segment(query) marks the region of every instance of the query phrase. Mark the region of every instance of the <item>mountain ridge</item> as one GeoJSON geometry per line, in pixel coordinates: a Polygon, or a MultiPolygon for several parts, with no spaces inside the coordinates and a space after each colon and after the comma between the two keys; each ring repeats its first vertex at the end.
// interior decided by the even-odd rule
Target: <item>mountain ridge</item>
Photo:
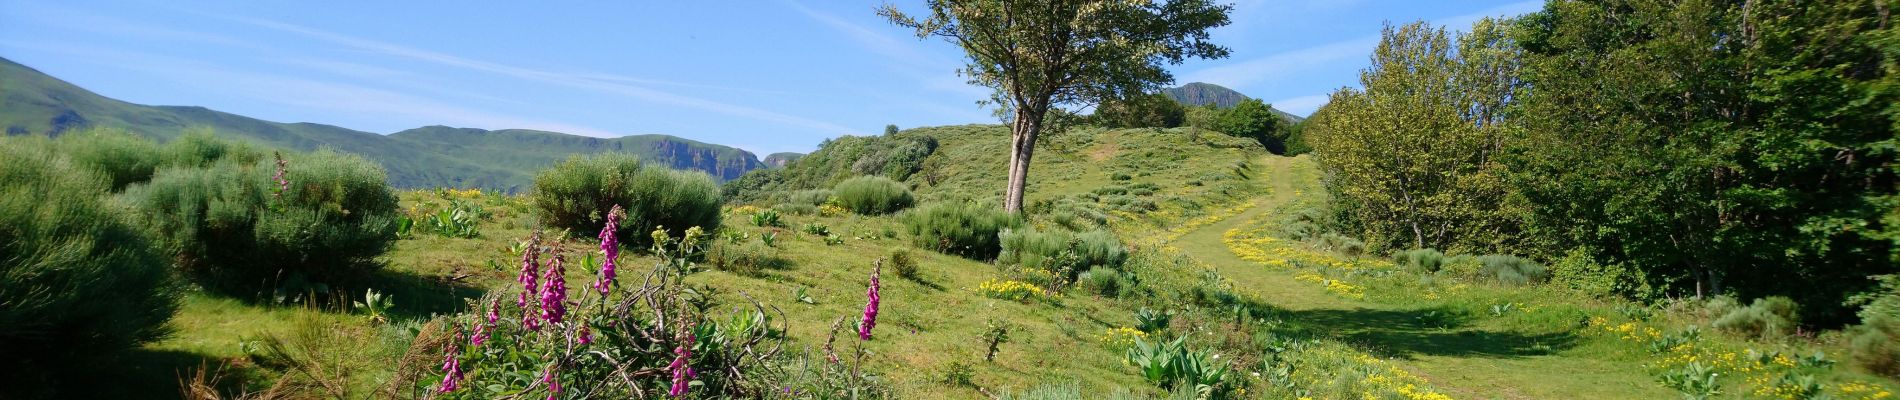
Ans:
{"type": "Polygon", "coordinates": [[[490,130],[433,125],[405,130],[386,135],[312,122],[274,122],[197,106],[135,104],[101,95],[0,56],[0,124],[8,135],[54,135],[88,126],[121,128],[164,142],[197,128],[209,128],[218,135],[238,138],[268,146],[304,151],[326,148],[357,154],[383,165],[391,185],[404,188],[449,187],[475,187],[508,191],[524,190],[531,184],[533,172],[573,155],[613,151],[629,152],[657,165],[704,172],[722,181],[733,179],[747,171],[766,167],[756,155],[742,149],[660,134],[631,135],[614,138],[597,138],[556,132],[525,129],[490,130]]]}
{"type": "MultiPolygon", "coordinates": [[[[1188,106],[1196,106],[1211,105],[1217,108],[1225,108],[1232,107],[1240,102],[1252,98],[1235,90],[1215,84],[1202,82],[1190,82],[1176,87],[1162,88],[1161,93],[1178,102],[1188,106]]],[[[1302,121],[1306,118],[1269,106],[1272,112],[1292,123],[1297,123],[1302,121]]]]}

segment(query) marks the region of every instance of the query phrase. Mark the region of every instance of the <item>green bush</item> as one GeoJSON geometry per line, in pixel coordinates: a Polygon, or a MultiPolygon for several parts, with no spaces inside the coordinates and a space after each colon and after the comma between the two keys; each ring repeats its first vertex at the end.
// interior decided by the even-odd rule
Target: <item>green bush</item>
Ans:
{"type": "Polygon", "coordinates": [[[211,289],[232,294],[250,294],[270,288],[300,292],[321,287],[301,285],[353,278],[380,267],[373,259],[389,248],[396,238],[397,199],[386,184],[383,170],[358,156],[322,151],[310,155],[288,156],[285,174],[289,189],[283,192],[272,177],[278,165],[273,161],[240,162],[230,158],[203,168],[167,168],[159,170],[149,184],[131,186],[124,195],[140,207],[149,228],[162,239],[162,249],[186,275],[211,289]]]}
{"type": "Polygon", "coordinates": [[[265,155],[244,142],[221,139],[209,130],[193,130],[165,145],[163,149],[163,160],[160,164],[166,166],[204,168],[228,159],[242,165],[249,165],[265,159],[265,155]]]}
{"type": "Polygon", "coordinates": [[[778,249],[757,241],[745,241],[738,243],[723,241],[716,241],[707,248],[705,256],[707,263],[717,269],[744,276],[761,277],[765,270],[776,270],[787,269],[791,267],[790,261],[778,255],[778,249]]]}
{"type": "Polygon", "coordinates": [[[782,203],[772,207],[771,210],[782,214],[799,215],[811,215],[819,213],[819,207],[811,204],[795,203],[782,203]]]}
{"type": "Polygon", "coordinates": [[[1508,285],[1519,286],[1546,281],[1550,275],[1548,269],[1542,265],[1524,258],[1507,255],[1486,255],[1478,258],[1482,266],[1480,273],[1485,276],[1493,278],[1500,282],[1508,285]]]}
{"type": "Polygon", "coordinates": [[[1106,267],[1096,267],[1082,273],[1078,280],[1079,284],[1088,290],[1104,297],[1114,298],[1119,296],[1123,287],[1123,280],[1122,273],[1114,269],[1106,267]]]}
{"type": "Polygon", "coordinates": [[[1711,324],[1713,328],[1750,337],[1765,339],[1779,338],[1793,333],[1800,322],[1797,303],[1788,298],[1779,295],[1756,299],[1750,306],[1734,308],[1711,324]]]}
{"type": "Polygon", "coordinates": [[[833,195],[840,205],[858,214],[865,215],[876,215],[887,214],[908,208],[914,203],[914,197],[911,191],[901,183],[881,176],[860,176],[843,181],[834,188],[833,195]]]}
{"type": "Polygon", "coordinates": [[[1862,323],[1851,328],[1850,349],[1854,362],[1869,371],[1891,377],[1900,376],[1900,328],[1900,275],[1882,275],[1874,278],[1880,283],[1876,290],[1851,297],[1850,304],[1862,307],[1858,313],[1862,323]]]}
{"type": "Polygon", "coordinates": [[[628,213],[619,226],[618,236],[636,248],[645,248],[650,242],[649,232],[664,226],[670,235],[679,236],[690,226],[714,231],[720,223],[721,192],[716,182],[705,173],[680,171],[642,164],[636,156],[618,153],[604,153],[590,156],[575,156],[540,173],[535,179],[531,202],[540,213],[542,223],[554,228],[563,229],[578,237],[594,237],[605,222],[604,213],[618,205],[628,213]]]}
{"type": "Polygon", "coordinates": [[[781,227],[785,226],[782,218],[778,211],[774,210],[761,210],[751,215],[749,218],[752,224],[759,227],[781,227]]]}
{"type": "Polygon", "coordinates": [[[57,149],[75,164],[91,168],[109,180],[112,190],[118,191],[131,184],[149,181],[166,157],[157,143],[126,131],[113,129],[94,128],[85,131],[61,135],[57,140],[57,149]]]}
{"type": "Polygon", "coordinates": [[[932,203],[913,211],[903,219],[916,247],[972,259],[985,260],[993,259],[1001,249],[998,235],[1002,230],[1021,226],[1020,219],[1002,211],[997,207],[964,202],[932,203]]]}
{"type": "Polygon", "coordinates": [[[10,372],[0,375],[0,397],[15,398],[49,397],[72,386],[100,384],[95,374],[121,352],[164,336],[164,326],[177,307],[165,257],[156,256],[147,237],[125,217],[131,213],[107,196],[109,180],[59,155],[28,146],[0,145],[0,341],[6,345],[0,368],[10,372]]]}
{"type": "Polygon", "coordinates": [[[1046,270],[1072,281],[1083,271],[1096,267],[1120,268],[1128,255],[1127,250],[1113,234],[1100,230],[1076,233],[1061,230],[1043,231],[1032,229],[1006,230],[999,235],[1001,247],[997,262],[1004,265],[1016,265],[1024,268],[1046,270]]]}
{"type": "Polygon", "coordinates": [[[899,248],[892,250],[889,257],[891,266],[900,277],[914,281],[921,281],[921,277],[918,263],[908,250],[899,248]]]}
{"type": "Polygon", "coordinates": [[[1402,268],[1419,273],[1435,273],[1443,267],[1444,261],[1444,255],[1435,249],[1415,249],[1396,252],[1393,257],[1393,262],[1402,268]]]}
{"type": "Polygon", "coordinates": [[[787,203],[817,206],[825,204],[832,198],[833,194],[832,190],[826,189],[811,189],[809,190],[802,190],[793,192],[787,195],[787,203]]]}
{"type": "Polygon", "coordinates": [[[1366,250],[1366,246],[1364,242],[1348,236],[1332,232],[1321,234],[1319,238],[1321,246],[1333,251],[1349,256],[1357,257],[1364,254],[1366,250]]]}

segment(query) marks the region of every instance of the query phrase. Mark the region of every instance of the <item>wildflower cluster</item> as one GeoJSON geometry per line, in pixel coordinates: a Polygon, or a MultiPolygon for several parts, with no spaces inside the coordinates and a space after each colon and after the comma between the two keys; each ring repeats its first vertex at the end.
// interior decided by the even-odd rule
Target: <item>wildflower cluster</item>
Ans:
{"type": "Polygon", "coordinates": [[[619,223],[624,212],[620,206],[615,205],[609,213],[606,222],[598,236],[600,240],[600,249],[602,253],[601,267],[598,280],[594,286],[603,296],[607,295],[612,287],[617,284],[616,279],[617,260],[619,252],[619,242],[615,233],[619,228],[619,223]]]}
{"type": "Polygon", "coordinates": [[[850,212],[849,210],[841,206],[834,204],[827,203],[818,207],[819,216],[829,217],[843,215],[850,212]]]}
{"type": "Polygon", "coordinates": [[[1098,339],[1098,343],[1108,348],[1116,350],[1125,350],[1132,346],[1139,340],[1143,340],[1147,339],[1149,335],[1145,332],[1131,327],[1110,328],[1102,335],[1098,339]]]}
{"type": "Polygon", "coordinates": [[[1795,356],[1780,351],[1743,348],[1704,338],[1699,328],[1692,326],[1684,330],[1666,333],[1650,323],[1635,321],[1615,322],[1605,316],[1594,316],[1587,320],[1584,332],[1588,334],[1602,335],[1647,349],[1651,359],[1644,365],[1667,386],[1691,394],[1720,389],[1720,385],[1736,383],[1726,381],[1726,377],[1739,377],[1742,389],[1752,397],[1782,399],[1830,398],[1855,399],[1878,399],[1890,398],[1894,395],[1884,387],[1859,381],[1848,381],[1829,386],[1817,381],[1816,377],[1833,367],[1834,362],[1819,352],[1806,356],[1795,356]],[[1707,387],[1711,376],[1716,387],[1707,387]]]}
{"type": "Polygon", "coordinates": [[[1029,283],[1011,280],[1001,281],[989,279],[979,285],[978,292],[987,297],[1024,302],[1045,297],[1046,293],[1043,288],[1029,283]]]}

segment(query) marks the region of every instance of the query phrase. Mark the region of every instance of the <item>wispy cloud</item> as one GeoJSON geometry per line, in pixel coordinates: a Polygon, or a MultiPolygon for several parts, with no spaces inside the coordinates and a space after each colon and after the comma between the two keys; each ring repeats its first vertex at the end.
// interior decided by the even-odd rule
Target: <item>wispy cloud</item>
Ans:
{"type": "Polygon", "coordinates": [[[948,94],[970,101],[967,108],[946,106],[942,104],[915,99],[911,100],[912,108],[929,111],[935,114],[956,116],[974,121],[990,121],[992,117],[974,104],[977,100],[986,99],[992,94],[989,89],[969,84],[967,80],[954,73],[959,61],[929,53],[916,37],[906,35],[894,37],[834,15],[813,9],[795,0],[781,0],[780,3],[829,28],[839,32],[860,46],[892,62],[895,71],[917,81],[917,87],[948,94]]]}
{"type": "Polygon", "coordinates": [[[565,86],[617,95],[651,102],[698,109],[758,120],[802,127],[827,133],[849,133],[857,130],[828,122],[744,106],[677,94],[632,84],[641,79],[607,74],[580,74],[544,70],[479,60],[320,30],[281,22],[260,19],[228,16],[224,18],[269,29],[301,35],[345,46],[392,56],[459,68],[496,74],[521,79],[565,86]]]}

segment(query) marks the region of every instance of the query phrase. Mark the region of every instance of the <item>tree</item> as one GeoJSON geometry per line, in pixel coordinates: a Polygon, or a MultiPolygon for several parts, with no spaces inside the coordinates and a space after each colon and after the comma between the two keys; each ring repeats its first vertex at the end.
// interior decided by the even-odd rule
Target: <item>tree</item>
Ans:
{"type": "Polygon", "coordinates": [[[1105,101],[1096,110],[1094,117],[1103,126],[1114,128],[1169,128],[1181,126],[1186,118],[1187,110],[1185,106],[1163,94],[1156,93],[1133,97],[1129,99],[1105,101]]]}
{"type": "Polygon", "coordinates": [[[1372,58],[1373,64],[1361,73],[1362,89],[1341,89],[1303,126],[1303,141],[1311,146],[1327,176],[1327,184],[1347,225],[1358,229],[1368,242],[1382,246],[1474,251],[1492,251],[1511,236],[1512,214],[1499,206],[1509,191],[1501,180],[1501,166],[1493,159],[1504,132],[1496,123],[1503,114],[1497,92],[1512,90],[1514,71],[1474,76],[1469,71],[1490,71],[1495,49],[1510,48],[1497,21],[1485,18],[1473,26],[1471,33],[1458,37],[1456,50],[1446,31],[1418,22],[1397,27],[1387,26],[1372,58]]]}
{"type": "Polygon", "coordinates": [[[898,133],[899,129],[896,125],[892,124],[888,124],[884,129],[884,135],[887,136],[893,135],[898,133]]]}
{"type": "Polygon", "coordinates": [[[1208,29],[1228,24],[1231,7],[1206,0],[1174,0],[1137,2],[1102,0],[928,0],[928,15],[913,17],[886,3],[878,13],[898,26],[914,29],[920,38],[941,37],[963,49],[969,59],[960,71],[971,83],[995,90],[987,103],[998,106],[998,115],[1011,119],[1011,143],[1004,208],[1009,213],[1021,213],[1028,170],[1036,141],[1053,110],[1084,108],[1107,100],[1154,92],[1173,78],[1162,64],[1178,64],[1189,58],[1222,58],[1229,50],[1209,42],[1208,29]]]}
{"type": "Polygon", "coordinates": [[[1513,177],[1531,208],[1529,231],[1549,251],[1588,249],[1597,260],[1639,266],[1665,285],[1703,295],[1730,293],[1745,297],[1785,295],[1798,299],[1810,321],[1828,325],[1846,322],[1852,315],[1840,306],[1845,295],[1873,286],[1865,277],[1896,272],[1893,211],[1896,203],[1895,148],[1900,146],[1900,86],[1896,31],[1886,1],[1764,2],[1615,0],[1549,2],[1542,11],[1526,17],[1518,40],[1524,50],[1522,77],[1532,89],[1520,99],[1524,141],[1510,160],[1513,177]]]}
{"type": "Polygon", "coordinates": [[[1257,99],[1248,98],[1240,101],[1233,107],[1219,110],[1211,122],[1211,129],[1225,133],[1229,135],[1254,139],[1259,142],[1270,151],[1277,154],[1285,154],[1285,124],[1281,117],[1274,113],[1269,105],[1257,99]]]}

